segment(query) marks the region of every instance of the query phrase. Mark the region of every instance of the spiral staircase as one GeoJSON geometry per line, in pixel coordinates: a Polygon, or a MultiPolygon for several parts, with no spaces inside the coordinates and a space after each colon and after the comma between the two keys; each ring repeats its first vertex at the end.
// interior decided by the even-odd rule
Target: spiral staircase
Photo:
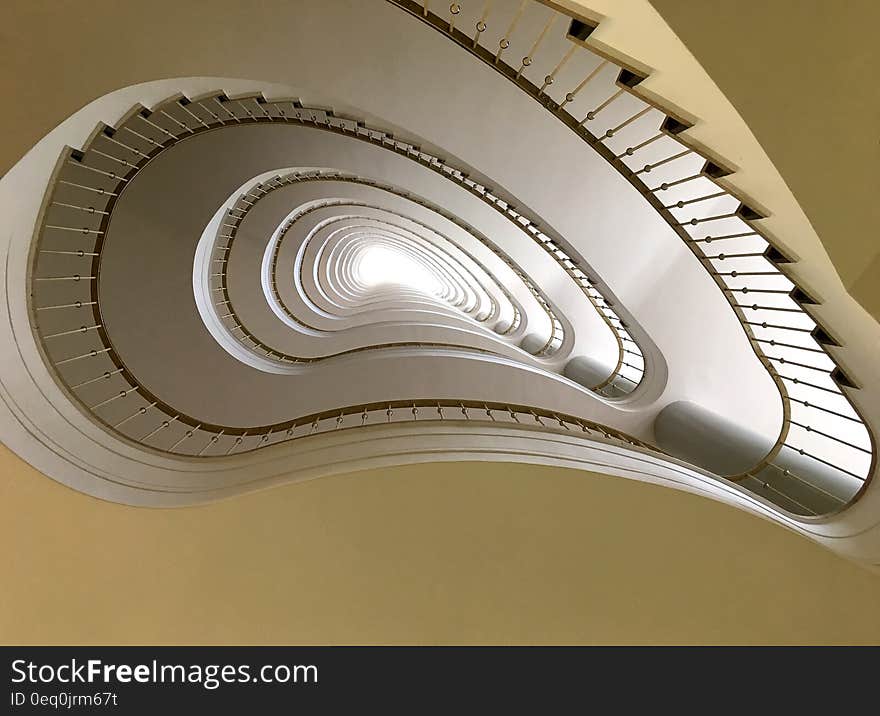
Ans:
{"type": "Polygon", "coordinates": [[[569,7],[529,0],[478,0],[456,3],[373,0],[360,3],[302,3],[308,21],[290,31],[305,42],[314,22],[363,28],[364,45],[333,47],[343,65],[371,50],[365,81],[338,96],[318,72],[303,70],[289,86],[221,77],[174,77],[118,89],[86,105],[49,134],[0,181],[0,199],[13,229],[3,246],[6,295],[2,371],[2,440],[45,474],[86,493],[134,505],[189,505],[269,485],[374,466],[468,458],[572,466],[695,492],[764,516],[867,564],[880,564],[880,501],[870,481],[877,468],[875,436],[880,400],[869,356],[844,363],[848,326],[823,323],[818,295],[798,277],[798,256],[763,228],[761,197],[739,196],[728,180],[734,169],[690,136],[687,116],[641,90],[647,74],[590,40],[598,21],[569,7]]]}

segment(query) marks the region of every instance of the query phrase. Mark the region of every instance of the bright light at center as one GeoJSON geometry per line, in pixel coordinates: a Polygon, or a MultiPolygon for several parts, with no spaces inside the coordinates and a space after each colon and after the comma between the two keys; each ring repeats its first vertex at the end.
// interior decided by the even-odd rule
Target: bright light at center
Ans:
{"type": "Polygon", "coordinates": [[[419,262],[402,253],[381,245],[376,245],[365,248],[358,265],[358,278],[369,287],[388,286],[404,286],[432,294],[438,294],[443,290],[443,286],[434,274],[419,262]]]}

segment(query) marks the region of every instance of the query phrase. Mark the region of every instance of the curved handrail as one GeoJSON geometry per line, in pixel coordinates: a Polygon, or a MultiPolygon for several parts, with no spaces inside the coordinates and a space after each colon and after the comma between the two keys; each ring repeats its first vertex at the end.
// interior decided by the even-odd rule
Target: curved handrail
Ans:
{"type": "MultiPolygon", "coordinates": [[[[806,308],[819,302],[782,268],[793,261],[755,223],[767,217],[718,181],[733,172],[682,136],[691,125],[675,113],[639,95],[636,88],[646,77],[584,43],[598,24],[567,15],[554,3],[525,0],[492,14],[493,3],[473,2],[474,34],[469,36],[462,28],[463,3],[452,3],[445,12],[411,0],[387,0],[446,37],[526,93],[594,149],[640,193],[692,251],[721,290],[739,320],[753,350],[775,382],[783,401],[783,424],[778,440],[766,458],[738,479],[760,494],[768,494],[795,477],[788,465],[799,462],[837,471],[841,479],[855,481],[848,500],[832,496],[843,508],[863,492],[877,465],[876,439],[846,392],[858,388],[826,348],[840,345],[806,308]],[[566,92],[556,88],[561,71],[580,52],[594,61],[584,79],[566,92]],[[543,56],[540,51],[559,19],[566,21],[565,48],[560,56],[543,56]],[[525,33],[523,14],[525,6],[541,7],[545,16],[525,33]],[[573,110],[588,89],[600,88],[589,110],[575,115],[573,110]],[[496,45],[486,44],[487,28],[495,21],[506,30],[496,45]],[[628,99],[628,110],[614,116],[613,108],[628,99]],[[721,242],[724,248],[715,254],[706,250],[721,242]],[[520,57],[519,65],[507,63],[506,57],[520,57]],[[709,235],[706,226],[724,227],[709,235]],[[510,49],[516,40],[523,54],[510,49]],[[724,206],[715,213],[702,208],[724,206]]],[[[817,484],[810,487],[827,495],[817,484]]]]}
{"type": "MultiPolygon", "coordinates": [[[[224,281],[227,270],[227,264],[238,228],[252,208],[263,198],[275,190],[303,182],[318,181],[335,181],[370,186],[408,199],[437,213],[454,222],[474,238],[488,248],[510,267],[546,312],[552,326],[550,339],[537,354],[550,355],[562,344],[561,324],[549,304],[548,298],[509,257],[484,235],[465,222],[425,199],[403,191],[389,184],[336,171],[311,170],[306,172],[282,173],[249,189],[246,195],[249,199],[240,198],[227,212],[223,226],[226,233],[217,235],[225,243],[215,245],[216,257],[211,260],[220,264],[214,275],[217,280],[211,288],[223,299],[214,306],[224,305],[231,313],[229,317],[250,341],[254,339],[235,312],[224,281]]],[[[291,312],[279,295],[275,278],[277,257],[284,236],[301,218],[312,212],[327,207],[337,205],[371,207],[369,203],[356,200],[325,200],[316,202],[288,217],[271,247],[271,277],[269,283],[275,302],[291,320],[313,330],[318,330],[291,312]]],[[[408,221],[428,228],[456,246],[490,277],[490,272],[478,259],[447,237],[412,217],[404,216],[408,221]]],[[[502,284],[495,281],[497,287],[515,309],[517,303],[508,289],[502,284]]],[[[502,336],[513,332],[520,322],[517,308],[515,320],[502,336]]],[[[282,360],[301,360],[275,349],[269,349],[272,353],[285,356],[282,360]]],[[[494,311],[479,321],[484,322],[495,316],[494,311]]]]}
{"type": "MultiPolygon", "coordinates": [[[[384,146],[456,181],[512,220],[564,266],[603,317],[615,314],[609,305],[597,305],[603,299],[597,288],[535,223],[461,171],[412,145],[396,141],[390,135],[322,110],[304,108],[295,101],[268,102],[261,95],[231,99],[219,93],[192,100],[182,97],[170,100],[150,110],[137,106],[115,127],[99,126],[81,150],[73,149],[61,156],[46,196],[32,257],[32,281],[35,289],[30,300],[34,327],[47,363],[57,372],[63,367],[86,359],[100,365],[96,374],[76,383],[61,381],[70,396],[100,422],[118,432],[149,413],[159,412],[161,421],[140,437],[123,432],[123,436],[143,443],[174,424],[186,427],[186,432],[212,430],[217,433],[235,434],[236,428],[206,424],[165,404],[137,381],[113,349],[102,322],[98,304],[97,281],[101,251],[111,212],[122,189],[143,166],[158,154],[183,139],[201,132],[248,122],[287,122],[314,126],[384,146]],[[90,260],[91,270],[88,275],[73,267],[67,275],[37,275],[36,267],[49,256],[55,259],[90,260]],[[58,331],[47,330],[50,315],[80,309],[90,310],[94,323],[58,331]],[[116,422],[107,423],[97,411],[125,397],[140,399],[137,409],[116,422]],[[41,287],[65,282],[79,292],[60,303],[40,303],[41,287]],[[60,232],[90,240],[91,246],[73,251],[58,249],[46,236],[60,232]],[[82,351],[59,353],[54,347],[59,338],[96,336],[100,345],[87,344],[82,351]],[[82,401],[77,393],[89,386],[116,385],[115,393],[96,402],[82,401]],[[243,104],[252,101],[255,112],[243,104]]],[[[615,329],[617,336],[626,333],[621,320],[615,329]]],[[[356,350],[368,350],[398,346],[390,344],[356,350]]]]}
{"type": "MultiPolygon", "coordinates": [[[[127,435],[143,444],[166,431],[183,431],[167,450],[178,451],[190,438],[203,433],[214,436],[254,434],[249,430],[204,424],[171,408],[140,386],[112,350],[100,319],[96,289],[97,267],[108,219],[121,189],[142,166],[163,149],[185,137],[233,123],[290,121],[358,138],[393,150],[463,184],[476,196],[513,218],[558,261],[592,301],[599,294],[592,282],[556,243],[518,210],[443,161],[393,137],[323,110],[305,108],[295,102],[268,102],[260,96],[231,100],[222,95],[211,95],[200,100],[181,99],[158,106],[153,114],[144,108],[125,117],[116,130],[107,127],[98,130],[82,151],[75,150],[62,158],[47,196],[34,257],[43,254],[91,260],[91,275],[33,276],[34,282],[68,282],[83,292],[63,305],[32,305],[35,316],[58,310],[91,308],[95,323],[53,333],[45,332],[42,320],[33,321],[48,363],[57,367],[83,359],[101,359],[108,369],[95,377],[67,386],[68,394],[76,399],[76,391],[106,380],[123,388],[108,398],[86,405],[87,412],[101,420],[96,410],[130,394],[141,400],[135,412],[112,424],[102,421],[116,432],[154,410],[164,418],[141,436],[127,435]],[[76,355],[54,356],[48,345],[55,339],[80,334],[97,336],[102,342],[103,348],[90,348],[76,355]],[[70,232],[92,242],[91,251],[49,250],[43,242],[45,231],[70,232]],[[79,228],[65,221],[56,223],[58,210],[86,217],[87,226],[79,228]],[[117,149],[121,146],[132,153],[131,162],[93,145],[106,140],[117,149]],[[183,118],[200,109],[206,113],[199,126],[190,126],[183,118]],[[90,196],[94,202],[66,200],[65,191],[90,196]],[[154,137],[134,129],[135,119],[153,128],[154,137]],[[134,137],[126,143],[116,138],[116,133],[126,131],[134,137]],[[237,101],[241,113],[229,110],[228,103],[237,101]],[[245,108],[244,101],[253,101],[255,112],[245,108]],[[164,142],[158,141],[156,133],[161,131],[164,142]],[[83,162],[89,152],[90,162],[83,162]],[[99,184],[113,183],[110,188],[99,184]]],[[[744,482],[745,486],[775,501],[775,493],[785,496],[788,504],[809,514],[810,508],[793,500],[783,484],[769,481],[765,473],[747,477],[764,483],[744,482]]],[[[262,426],[256,430],[261,436],[273,434],[276,426],[262,426]]],[[[797,474],[787,470],[786,480],[804,482],[797,474]]],[[[627,331],[622,324],[616,332],[619,338],[627,331]]],[[[613,314],[611,307],[596,304],[613,314]]],[[[765,467],[776,470],[776,462],[765,467]]]]}

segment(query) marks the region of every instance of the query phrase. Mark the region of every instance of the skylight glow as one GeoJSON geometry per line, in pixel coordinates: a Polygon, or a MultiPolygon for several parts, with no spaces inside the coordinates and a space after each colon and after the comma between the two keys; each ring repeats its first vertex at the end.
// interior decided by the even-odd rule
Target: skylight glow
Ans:
{"type": "Polygon", "coordinates": [[[357,266],[357,274],[360,281],[370,288],[400,286],[421,291],[428,294],[439,295],[444,291],[443,285],[435,274],[421,263],[403,253],[382,245],[373,245],[364,249],[357,266]]]}

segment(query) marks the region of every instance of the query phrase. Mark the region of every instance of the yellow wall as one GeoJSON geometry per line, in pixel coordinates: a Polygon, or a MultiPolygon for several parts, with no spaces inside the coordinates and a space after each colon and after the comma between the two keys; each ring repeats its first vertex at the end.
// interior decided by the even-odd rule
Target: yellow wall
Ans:
{"type": "Polygon", "coordinates": [[[170,510],[136,509],[98,501],[58,485],[4,450],[0,455],[0,575],[0,641],[7,643],[434,643],[880,642],[880,578],[782,529],[705,499],[639,483],[558,469],[486,464],[431,465],[361,473],[269,490],[202,507],[170,510]]]}
{"type": "Polygon", "coordinates": [[[880,93],[872,76],[880,61],[877,27],[880,23],[880,4],[875,0],[847,0],[841,3],[824,0],[699,0],[650,0],[740,113],[788,184],[811,221],[849,291],[876,318],[880,318],[880,182],[877,169],[880,158],[880,93]]]}

